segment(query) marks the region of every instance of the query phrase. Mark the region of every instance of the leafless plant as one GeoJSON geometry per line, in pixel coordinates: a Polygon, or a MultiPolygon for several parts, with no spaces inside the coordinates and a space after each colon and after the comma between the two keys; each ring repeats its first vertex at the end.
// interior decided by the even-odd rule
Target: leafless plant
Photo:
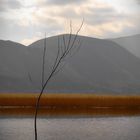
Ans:
{"type": "Polygon", "coordinates": [[[64,66],[65,65],[61,65],[65,60],[67,58],[73,55],[75,53],[71,53],[76,51],[73,50],[76,50],[77,51],[81,45],[81,41],[79,40],[78,39],[78,34],[80,31],[83,25],[84,21],[84,19],[83,19],[81,24],[79,28],[74,36],[73,40],[72,37],[72,23],[70,20],[70,32],[68,37],[68,41],[67,42],[64,34],[62,37],[63,45],[60,46],[60,39],[58,36],[57,48],[58,46],[56,57],[51,71],[47,79],[45,79],[45,59],[46,47],[47,49],[46,44],[46,35],[45,33],[44,46],[43,54],[42,69],[42,87],[40,93],[37,98],[35,111],[34,120],[34,124],[35,140],[39,139],[38,138],[37,127],[37,120],[38,112],[40,104],[40,100],[45,88],[46,88],[47,85],[51,78],[57,74],[64,66]],[[78,40],[78,44],[76,48],[75,46],[76,40],[77,42],[78,40]]]}

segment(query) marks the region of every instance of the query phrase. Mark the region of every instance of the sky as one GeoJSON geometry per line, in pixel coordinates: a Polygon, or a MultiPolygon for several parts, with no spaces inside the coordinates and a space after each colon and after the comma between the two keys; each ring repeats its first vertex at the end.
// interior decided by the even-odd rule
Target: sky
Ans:
{"type": "Polygon", "coordinates": [[[44,38],[44,33],[48,37],[60,34],[69,33],[70,27],[70,20],[72,23],[73,33],[75,33],[84,18],[84,24],[79,34],[84,36],[88,36],[98,38],[113,38],[137,34],[140,34],[140,0],[0,0],[0,39],[5,40],[10,40],[21,43],[25,45],[28,45],[35,41],[39,39],[44,38]]]}

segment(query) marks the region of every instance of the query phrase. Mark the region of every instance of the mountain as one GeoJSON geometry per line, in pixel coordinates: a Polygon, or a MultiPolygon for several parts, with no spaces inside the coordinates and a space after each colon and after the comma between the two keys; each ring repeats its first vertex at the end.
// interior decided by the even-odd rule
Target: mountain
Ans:
{"type": "MultiPolygon", "coordinates": [[[[74,50],[74,55],[68,57],[64,63],[65,67],[60,70],[51,80],[48,85],[46,89],[47,92],[63,92],[68,93],[74,92],[85,93],[90,92],[94,93],[128,94],[139,94],[140,88],[140,59],[128,50],[117,43],[111,40],[86,37],[82,36],[78,36],[78,40],[81,40],[82,43],[80,48],[78,51],[74,50]]],[[[6,47],[4,45],[2,48],[0,41],[0,49],[2,49],[3,53],[0,52],[0,65],[2,69],[0,69],[2,80],[0,80],[0,91],[21,92],[39,92],[41,87],[42,60],[43,49],[44,43],[44,38],[35,42],[28,46],[23,46],[19,44],[19,47],[16,47],[15,43],[11,41],[11,44],[6,47]],[[7,71],[4,70],[8,67],[7,71]],[[8,62],[2,61],[2,59],[8,62]],[[11,84],[7,84],[10,82],[11,84]]],[[[57,52],[58,36],[52,36],[54,37],[47,38],[46,41],[47,46],[45,64],[45,78],[48,76],[54,63],[56,56],[57,52]]],[[[63,47],[63,36],[59,34],[60,43],[63,47]]],[[[68,43],[69,34],[64,35],[66,39],[66,43],[68,43]]],[[[72,40],[76,37],[72,34],[72,40]]],[[[77,47],[77,41],[75,45],[77,47]]]]}
{"type": "MultiPolygon", "coordinates": [[[[113,42],[108,40],[104,40],[80,36],[78,37],[82,42],[80,50],[72,57],[67,60],[66,65],[62,71],[54,78],[52,80],[48,86],[48,90],[57,90],[69,92],[115,92],[119,93],[124,92],[139,92],[140,72],[140,60],[124,48],[113,42]]],[[[35,79],[33,80],[35,85],[39,85],[41,81],[40,77],[41,73],[41,65],[43,50],[44,40],[40,40],[35,42],[29,46],[30,51],[32,58],[30,68],[29,68],[35,79]]],[[[53,37],[47,38],[46,42],[47,42],[46,64],[46,68],[48,71],[46,71],[46,76],[47,76],[50,66],[53,62],[56,55],[57,43],[57,36],[53,37]]],[[[67,42],[69,35],[65,35],[67,42]]],[[[61,38],[61,43],[63,46],[62,40],[62,36],[58,36],[61,38]]]]}
{"type": "Polygon", "coordinates": [[[0,91],[18,91],[23,90],[24,92],[25,85],[27,89],[29,87],[29,83],[27,82],[26,84],[26,82],[28,78],[27,72],[26,65],[27,60],[28,52],[27,48],[25,46],[15,42],[9,41],[0,40],[0,91]]]}
{"type": "Polygon", "coordinates": [[[117,38],[113,39],[110,39],[114,42],[115,42],[123,47],[129,51],[136,56],[140,58],[140,34],[135,35],[131,36],[117,38]]]}

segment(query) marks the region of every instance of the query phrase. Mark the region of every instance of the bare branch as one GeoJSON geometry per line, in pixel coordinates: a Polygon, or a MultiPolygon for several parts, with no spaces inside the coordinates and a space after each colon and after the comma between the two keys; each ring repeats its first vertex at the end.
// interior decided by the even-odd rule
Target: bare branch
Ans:
{"type": "Polygon", "coordinates": [[[74,39],[71,46],[69,47],[68,48],[66,52],[65,51],[65,56],[70,52],[74,45],[76,41],[78,34],[80,31],[83,25],[84,21],[84,19],[83,19],[81,24],[78,30],[77,31],[75,37],[74,35],[74,39]]]}
{"type": "MultiPolygon", "coordinates": [[[[64,35],[63,38],[64,49],[61,44],[61,47],[60,45],[60,41],[58,36],[58,41],[57,46],[58,44],[58,49],[55,61],[51,72],[46,80],[45,82],[44,80],[44,73],[45,57],[46,45],[46,41],[44,43],[43,61],[42,76],[42,88],[36,102],[36,106],[35,115],[34,122],[35,136],[35,140],[37,140],[37,119],[39,107],[41,97],[48,83],[54,75],[55,75],[64,67],[65,63],[62,66],[60,65],[66,57],[72,50],[74,46],[77,39],[78,34],[81,29],[83,25],[84,19],[83,19],[82,23],[78,30],[77,31],[73,41],[72,42],[71,44],[72,28],[72,24],[70,20],[70,33],[68,41],[68,43],[66,46],[66,41],[64,35]]],[[[81,45],[80,40],[79,42],[78,45],[79,43],[78,49],[80,45],[81,45]]],[[[46,40],[46,36],[45,35],[45,40],[46,40]]]]}
{"type": "Polygon", "coordinates": [[[67,51],[70,45],[72,33],[72,21],[70,19],[70,32],[68,42],[68,46],[67,44],[66,51],[67,51]]]}
{"type": "Polygon", "coordinates": [[[45,60],[46,46],[46,34],[45,32],[44,45],[43,55],[42,68],[42,88],[44,84],[44,80],[45,76],[44,78],[45,72],[45,60]]]}
{"type": "Polygon", "coordinates": [[[82,40],[81,42],[80,38],[76,46],[76,47],[73,48],[73,52],[71,53],[70,51],[69,54],[68,53],[67,57],[64,58],[62,62],[67,60],[68,59],[69,59],[76,54],[79,50],[82,44],[82,40]]]}
{"type": "Polygon", "coordinates": [[[65,35],[63,35],[63,41],[64,49],[64,53],[66,50],[66,42],[65,35]]]}
{"type": "Polygon", "coordinates": [[[29,72],[28,73],[28,77],[30,82],[32,83],[33,82],[31,76],[29,72]]]}
{"type": "Polygon", "coordinates": [[[60,51],[61,53],[60,52],[61,56],[64,52],[63,44],[61,42],[62,42],[62,38],[60,41],[60,51]]]}
{"type": "Polygon", "coordinates": [[[54,76],[62,70],[66,64],[65,62],[61,67],[56,70],[53,75],[54,76]]]}
{"type": "Polygon", "coordinates": [[[58,45],[57,43],[58,48],[56,57],[52,70],[53,71],[57,63],[60,53],[60,40],[58,35],[58,45]]]}

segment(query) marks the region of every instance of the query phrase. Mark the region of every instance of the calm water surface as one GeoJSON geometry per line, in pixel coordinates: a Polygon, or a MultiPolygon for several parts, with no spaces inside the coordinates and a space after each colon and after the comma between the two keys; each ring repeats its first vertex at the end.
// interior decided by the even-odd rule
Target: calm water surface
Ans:
{"type": "MultiPolygon", "coordinates": [[[[38,119],[38,125],[39,135],[38,140],[139,140],[140,138],[140,117],[97,117],[95,118],[48,118],[38,119]]],[[[34,140],[33,122],[33,118],[25,118],[21,119],[17,118],[0,118],[0,140],[34,140]]]]}

